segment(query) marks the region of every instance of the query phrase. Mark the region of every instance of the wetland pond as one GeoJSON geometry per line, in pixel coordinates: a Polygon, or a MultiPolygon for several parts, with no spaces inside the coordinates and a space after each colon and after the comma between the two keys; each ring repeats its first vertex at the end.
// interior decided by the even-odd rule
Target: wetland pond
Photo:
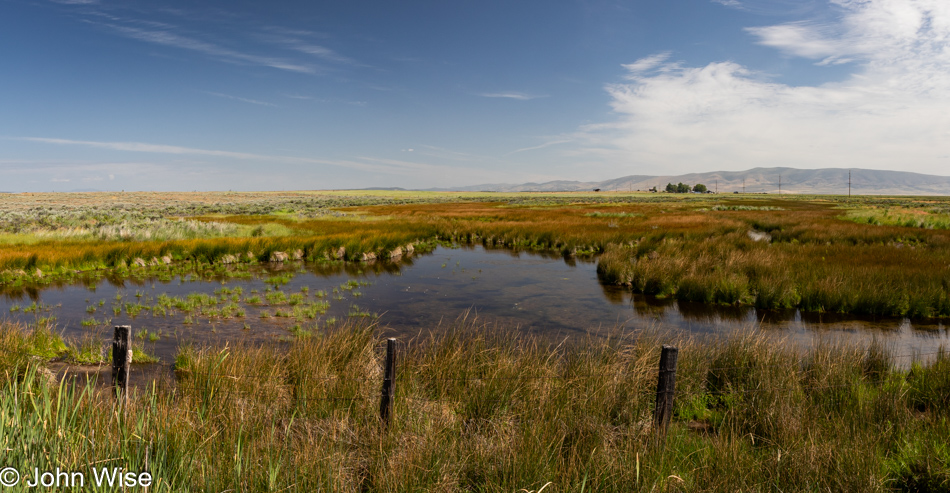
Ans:
{"type": "Polygon", "coordinates": [[[560,339],[573,336],[602,335],[617,329],[668,328],[714,336],[754,327],[808,345],[818,340],[866,342],[875,338],[887,344],[900,359],[927,355],[950,342],[946,320],[917,320],[806,313],[797,310],[765,311],[749,307],[715,306],[634,295],[626,288],[600,284],[596,275],[596,259],[566,259],[562,256],[478,247],[440,247],[431,253],[415,255],[397,262],[314,264],[294,262],[253,267],[241,277],[200,278],[189,276],[169,278],[110,279],[14,291],[6,287],[0,298],[0,306],[7,320],[29,324],[41,317],[54,317],[56,327],[67,339],[101,341],[104,347],[111,341],[113,325],[130,324],[136,341],[165,364],[172,362],[180,344],[271,341],[294,337],[351,317],[375,319],[388,334],[409,339],[424,330],[447,328],[467,312],[468,319],[560,339]]]}

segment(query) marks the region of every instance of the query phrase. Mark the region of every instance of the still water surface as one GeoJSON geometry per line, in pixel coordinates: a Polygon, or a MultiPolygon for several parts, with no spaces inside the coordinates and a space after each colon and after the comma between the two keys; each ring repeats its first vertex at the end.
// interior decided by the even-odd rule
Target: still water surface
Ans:
{"type": "Polygon", "coordinates": [[[604,334],[613,329],[669,328],[714,336],[751,328],[788,337],[793,342],[807,345],[819,340],[867,341],[876,337],[892,347],[897,355],[929,354],[950,341],[946,320],[879,319],[785,311],[765,311],[747,307],[723,307],[659,299],[631,294],[628,290],[598,283],[595,261],[479,247],[439,248],[431,254],[419,255],[398,263],[354,264],[331,266],[288,264],[276,270],[295,273],[291,280],[277,289],[291,293],[304,293],[313,302],[317,291],[326,291],[330,309],[315,320],[296,321],[291,318],[260,318],[260,311],[274,312],[274,307],[245,304],[246,317],[226,319],[193,316],[190,324],[183,324],[184,314],[176,313],[158,317],[145,310],[132,319],[125,311],[116,316],[112,310],[118,294],[123,300],[148,304],[160,295],[183,296],[241,286],[245,299],[253,289],[263,295],[268,286],[260,276],[250,279],[206,281],[177,278],[168,283],[155,280],[100,280],[93,287],[75,283],[26,293],[0,295],[0,306],[7,319],[29,323],[38,316],[56,316],[56,324],[67,338],[97,338],[108,341],[113,324],[131,324],[135,333],[144,329],[160,336],[155,341],[142,340],[148,349],[168,363],[181,343],[272,340],[291,336],[288,329],[299,322],[304,329],[332,317],[342,321],[358,305],[360,311],[378,314],[380,326],[396,336],[411,337],[420,332],[448,327],[466,312],[479,321],[552,337],[604,334]],[[364,281],[367,285],[330,294],[349,280],[364,281]],[[27,314],[21,310],[35,301],[47,308],[27,314]],[[82,320],[92,317],[106,323],[83,327],[82,320]]]}

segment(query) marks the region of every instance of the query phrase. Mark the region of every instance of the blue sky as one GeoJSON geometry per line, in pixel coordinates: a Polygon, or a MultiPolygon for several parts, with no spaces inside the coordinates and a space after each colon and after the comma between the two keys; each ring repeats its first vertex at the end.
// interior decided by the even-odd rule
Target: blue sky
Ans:
{"type": "Polygon", "coordinates": [[[658,175],[771,166],[894,169],[946,175],[950,167],[950,3],[945,0],[830,0],[501,1],[195,2],[118,0],[0,0],[0,191],[124,190],[277,190],[382,187],[420,188],[565,179],[594,181],[634,174],[658,175]]]}

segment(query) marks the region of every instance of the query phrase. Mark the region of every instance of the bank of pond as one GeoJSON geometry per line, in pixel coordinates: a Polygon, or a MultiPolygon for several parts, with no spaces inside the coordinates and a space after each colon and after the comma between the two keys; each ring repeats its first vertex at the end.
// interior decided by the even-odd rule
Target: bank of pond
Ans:
{"type": "Polygon", "coordinates": [[[467,311],[483,321],[554,339],[602,334],[614,329],[627,330],[660,327],[704,334],[727,334],[752,327],[786,336],[797,344],[808,346],[820,339],[868,342],[875,338],[904,353],[911,351],[931,352],[949,340],[945,319],[854,315],[803,310],[797,308],[767,309],[748,304],[705,302],[638,293],[628,287],[603,282],[603,257],[565,257],[559,254],[473,246],[437,246],[425,253],[417,251],[394,258],[357,262],[332,261],[309,262],[287,258],[278,262],[197,264],[176,262],[152,271],[100,272],[82,280],[65,279],[45,284],[3,285],[0,308],[8,320],[28,325],[51,321],[64,336],[73,339],[108,340],[113,325],[130,324],[150,355],[169,362],[182,344],[227,341],[271,341],[302,337],[352,318],[374,320],[392,334],[411,337],[424,328],[438,327],[467,311]]]}

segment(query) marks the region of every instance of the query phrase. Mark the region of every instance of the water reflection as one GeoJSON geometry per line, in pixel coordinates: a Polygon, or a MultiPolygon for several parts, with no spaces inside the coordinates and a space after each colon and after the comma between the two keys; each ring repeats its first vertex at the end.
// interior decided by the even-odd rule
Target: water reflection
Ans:
{"type": "Polygon", "coordinates": [[[944,321],[862,317],[833,314],[803,313],[797,310],[763,310],[745,306],[720,306],[637,295],[622,287],[601,285],[597,279],[595,259],[470,246],[457,248],[439,248],[431,253],[368,263],[289,263],[258,266],[246,273],[247,267],[233,267],[199,280],[198,276],[125,278],[113,275],[52,282],[49,286],[4,286],[0,295],[0,306],[10,319],[28,322],[39,315],[53,315],[66,335],[79,337],[91,333],[108,338],[111,324],[124,323],[169,335],[153,343],[154,350],[164,358],[173,355],[178,345],[186,341],[265,340],[290,336],[289,327],[324,322],[329,318],[342,319],[354,311],[380,313],[380,324],[392,332],[408,336],[446,324],[467,311],[485,321],[533,333],[555,335],[602,333],[616,327],[637,328],[655,325],[706,334],[724,334],[754,326],[805,343],[826,336],[859,341],[882,337],[897,347],[929,352],[949,339],[944,321]],[[226,319],[197,315],[186,318],[183,313],[129,315],[123,304],[130,302],[148,305],[162,295],[184,297],[193,292],[214,295],[216,290],[242,288],[246,317],[226,319]],[[249,294],[255,291],[262,297],[270,289],[301,295],[307,300],[316,301],[316,292],[323,291],[330,306],[327,312],[312,320],[274,317],[275,307],[245,302],[249,294]],[[371,283],[356,289],[339,289],[350,279],[371,283]],[[42,307],[35,313],[24,313],[22,305],[34,302],[42,307]],[[268,277],[280,275],[287,278],[287,284],[267,284],[268,277]],[[91,316],[103,323],[93,329],[81,323],[91,316]]]}

